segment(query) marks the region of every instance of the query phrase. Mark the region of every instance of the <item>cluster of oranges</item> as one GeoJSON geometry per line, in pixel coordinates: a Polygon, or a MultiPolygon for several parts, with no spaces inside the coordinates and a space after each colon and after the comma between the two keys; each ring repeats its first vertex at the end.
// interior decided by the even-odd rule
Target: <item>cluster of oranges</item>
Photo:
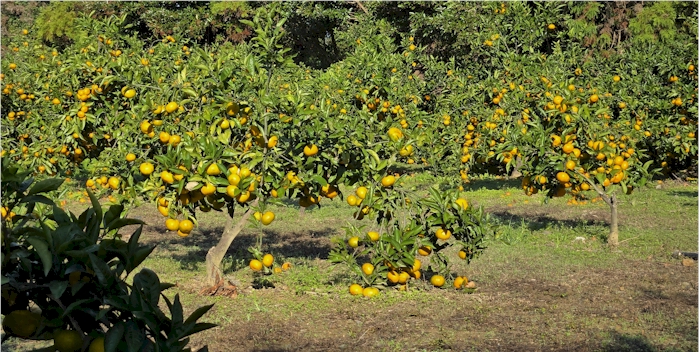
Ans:
{"type": "Polygon", "coordinates": [[[249,267],[255,272],[259,272],[264,271],[267,273],[280,273],[289,270],[292,266],[290,262],[285,262],[281,265],[275,267],[275,257],[271,254],[268,253],[263,255],[261,259],[252,259],[249,263],[249,267]]]}

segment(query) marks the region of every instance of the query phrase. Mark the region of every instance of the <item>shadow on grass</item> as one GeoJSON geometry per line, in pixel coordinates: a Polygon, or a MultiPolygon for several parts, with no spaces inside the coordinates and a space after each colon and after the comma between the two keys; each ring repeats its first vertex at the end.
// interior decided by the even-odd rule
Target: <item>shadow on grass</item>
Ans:
{"type": "Polygon", "coordinates": [[[696,191],[685,191],[674,190],[667,193],[672,196],[676,196],[692,198],[698,198],[698,192],[696,191]]]}
{"type": "Polygon", "coordinates": [[[495,210],[489,213],[489,214],[501,223],[510,224],[524,224],[531,231],[536,231],[548,228],[558,227],[573,228],[577,229],[593,227],[609,227],[609,220],[566,219],[558,219],[542,213],[531,213],[523,215],[515,214],[505,210],[495,210]]]}
{"type": "MultiPolygon", "coordinates": [[[[278,256],[313,259],[327,259],[331,249],[330,238],[338,233],[336,229],[328,227],[313,231],[287,231],[272,229],[265,229],[262,242],[262,251],[278,256]]],[[[180,262],[181,268],[185,270],[197,270],[198,265],[203,263],[209,249],[217,244],[220,239],[224,229],[223,227],[212,227],[193,232],[190,236],[183,238],[175,236],[163,226],[153,226],[149,230],[157,234],[155,238],[151,237],[150,242],[157,244],[158,248],[170,253],[170,257],[180,262]],[[189,247],[185,253],[177,247],[189,247]]],[[[251,257],[248,248],[256,245],[259,233],[243,230],[234,240],[226,255],[238,259],[251,257]]],[[[234,265],[234,269],[238,266],[234,265]]]]}
{"type": "Polygon", "coordinates": [[[654,352],[659,350],[653,346],[646,337],[642,336],[621,334],[616,331],[611,331],[611,341],[602,345],[602,351],[609,352],[654,352]]]}
{"type": "Polygon", "coordinates": [[[484,189],[489,190],[498,190],[512,188],[520,188],[522,180],[518,179],[486,179],[482,180],[476,179],[477,180],[472,179],[465,187],[465,191],[475,191],[484,189]]]}

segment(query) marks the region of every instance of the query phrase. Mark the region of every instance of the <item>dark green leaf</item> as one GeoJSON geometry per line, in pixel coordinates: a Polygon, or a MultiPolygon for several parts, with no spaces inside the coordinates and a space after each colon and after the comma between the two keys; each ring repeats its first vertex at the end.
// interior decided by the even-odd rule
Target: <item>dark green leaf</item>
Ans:
{"type": "Polygon", "coordinates": [[[61,297],[65,291],[68,286],[68,281],[53,281],[49,283],[49,287],[52,295],[57,298],[61,297]]]}
{"type": "Polygon", "coordinates": [[[97,198],[90,189],[87,189],[87,192],[91,200],[92,208],[100,222],[102,222],[103,215],[103,211],[100,204],[98,199],[97,198]]]}
{"type": "Polygon", "coordinates": [[[146,337],[144,332],[139,327],[137,323],[130,319],[126,324],[125,334],[125,338],[128,349],[129,352],[140,352],[142,349],[142,345],[146,337]]]}
{"type": "Polygon", "coordinates": [[[137,224],[141,225],[145,224],[142,220],[134,219],[122,218],[114,220],[112,223],[110,223],[107,229],[109,231],[123,227],[128,225],[132,225],[137,224]]]}
{"type": "Polygon", "coordinates": [[[219,326],[217,324],[209,323],[196,323],[193,327],[186,332],[182,337],[186,337],[199,332],[219,326]]]}
{"type": "Polygon", "coordinates": [[[118,345],[122,341],[125,329],[125,324],[123,321],[119,321],[107,331],[105,338],[105,352],[117,352],[118,345]]]}
{"type": "Polygon", "coordinates": [[[45,196],[41,195],[30,195],[32,196],[23,197],[20,203],[30,203],[28,204],[35,203],[40,203],[50,205],[54,205],[55,203],[50,199],[45,196]]]}
{"type": "Polygon", "coordinates": [[[45,276],[48,274],[53,264],[52,257],[52,253],[48,250],[48,245],[43,239],[36,237],[27,237],[27,242],[31,244],[36,252],[39,256],[42,262],[45,276]]]}
{"type": "Polygon", "coordinates": [[[91,253],[88,253],[91,262],[92,268],[95,273],[95,275],[100,283],[104,285],[111,279],[112,275],[110,268],[108,266],[102,259],[91,253]]]}
{"type": "Polygon", "coordinates": [[[84,300],[79,300],[74,302],[68,306],[61,316],[62,318],[66,316],[73,310],[77,307],[88,302],[91,302],[95,300],[93,299],[82,299],[84,300]]]}
{"type": "Polygon", "coordinates": [[[30,190],[27,195],[31,195],[53,191],[58,189],[63,183],[65,179],[59,178],[61,179],[47,179],[39,182],[34,185],[30,190]]]}
{"type": "Polygon", "coordinates": [[[197,320],[212,308],[214,304],[203,306],[197,309],[189,316],[185,322],[185,324],[188,324],[196,322],[197,320]]]}

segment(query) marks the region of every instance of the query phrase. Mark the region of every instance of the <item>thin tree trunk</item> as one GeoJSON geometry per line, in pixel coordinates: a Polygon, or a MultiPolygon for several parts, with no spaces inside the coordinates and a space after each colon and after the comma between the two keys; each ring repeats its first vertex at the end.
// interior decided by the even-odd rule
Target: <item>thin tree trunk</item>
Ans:
{"type": "Polygon", "coordinates": [[[617,199],[614,193],[610,198],[610,202],[608,203],[611,209],[611,220],[610,231],[607,242],[609,247],[613,248],[617,247],[619,243],[618,240],[618,204],[617,199]]]}
{"type": "Polygon", "coordinates": [[[616,196],[614,193],[609,196],[599,187],[587,177],[581,173],[577,173],[584,178],[610,208],[611,212],[610,232],[607,241],[608,246],[613,249],[617,247],[619,243],[618,228],[618,201],[616,196]]]}
{"type": "Polygon", "coordinates": [[[234,222],[233,217],[227,222],[222,235],[218,243],[207,252],[206,259],[206,264],[207,274],[206,285],[210,287],[213,286],[221,280],[222,276],[221,263],[227,251],[230,247],[233,241],[244,227],[248,219],[254,211],[252,208],[258,204],[256,199],[238,222],[234,222]]]}

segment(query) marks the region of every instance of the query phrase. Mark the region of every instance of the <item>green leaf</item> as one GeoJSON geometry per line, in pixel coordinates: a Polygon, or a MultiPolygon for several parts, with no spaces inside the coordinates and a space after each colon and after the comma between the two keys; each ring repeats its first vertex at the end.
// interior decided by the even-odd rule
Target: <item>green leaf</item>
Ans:
{"type": "Polygon", "coordinates": [[[123,321],[119,321],[113,326],[108,330],[105,336],[105,352],[117,352],[118,345],[122,341],[125,329],[125,324],[123,321]]]}
{"type": "Polygon", "coordinates": [[[112,273],[109,267],[102,259],[91,253],[88,254],[90,259],[92,268],[95,273],[95,275],[98,279],[101,284],[105,285],[112,275],[112,273]]]}
{"type": "Polygon", "coordinates": [[[91,302],[96,300],[91,298],[92,299],[85,299],[76,301],[69,305],[63,313],[61,317],[62,318],[66,316],[73,310],[77,307],[86,303],[91,302]]]}
{"type": "Polygon", "coordinates": [[[146,337],[144,331],[141,330],[136,322],[130,319],[126,324],[125,333],[125,339],[129,352],[140,352],[142,349],[142,345],[146,337]]]}
{"type": "Polygon", "coordinates": [[[54,205],[53,210],[53,218],[58,224],[63,223],[70,222],[71,218],[68,216],[66,212],[61,209],[61,208],[54,205]]]}
{"type": "Polygon", "coordinates": [[[133,282],[134,288],[142,293],[142,297],[146,299],[151,306],[156,307],[158,303],[160,295],[160,281],[156,273],[151,270],[147,268],[143,268],[139,273],[134,276],[133,282]]]}
{"type": "Polygon", "coordinates": [[[183,321],[183,309],[182,305],[180,301],[179,294],[176,294],[174,300],[173,304],[170,310],[171,312],[172,320],[172,324],[175,326],[182,325],[183,321]]]}
{"type": "Polygon", "coordinates": [[[196,323],[193,327],[186,332],[182,337],[186,337],[199,332],[219,326],[217,324],[209,323],[196,323]]]}
{"type": "Polygon", "coordinates": [[[38,182],[34,185],[30,190],[27,195],[31,195],[40,193],[44,193],[56,190],[64,183],[64,179],[49,179],[38,182]]]}
{"type": "Polygon", "coordinates": [[[107,229],[107,231],[112,231],[110,230],[118,229],[125,226],[130,225],[138,224],[141,225],[145,224],[142,220],[134,219],[122,218],[114,220],[112,223],[110,223],[107,229]]]}
{"type": "Polygon", "coordinates": [[[185,323],[186,325],[195,322],[200,318],[214,306],[214,304],[203,306],[197,309],[186,319],[185,323]]]}
{"type": "Polygon", "coordinates": [[[68,286],[68,281],[63,280],[61,281],[53,281],[49,283],[49,287],[52,295],[57,298],[60,298],[63,294],[68,286]]]}
{"type": "Polygon", "coordinates": [[[135,252],[131,258],[128,258],[128,263],[126,267],[127,272],[131,272],[142,263],[155,248],[155,246],[145,246],[140,248],[135,252]]]}
{"type": "Polygon", "coordinates": [[[49,273],[53,264],[52,259],[52,255],[48,248],[48,244],[42,239],[37,237],[30,237],[26,240],[32,245],[39,256],[42,262],[45,276],[49,273]]]}
{"type": "Polygon", "coordinates": [[[100,221],[101,223],[103,216],[103,211],[100,204],[98,200],[91,190],[89,189],[87,190],[89,197],[91,200],[92,207],[97,217],[100,221]]]}
{"type": "Polygon", "coordinates": [[[30,203],[28,204],[36,203],[40,203],[50,205],[54,206],[53,205],[55,204],[52,200],[45,196],[41,195],[33,195],[31,196],[23,197],[20,201],[20,203],[30,203]]]}

